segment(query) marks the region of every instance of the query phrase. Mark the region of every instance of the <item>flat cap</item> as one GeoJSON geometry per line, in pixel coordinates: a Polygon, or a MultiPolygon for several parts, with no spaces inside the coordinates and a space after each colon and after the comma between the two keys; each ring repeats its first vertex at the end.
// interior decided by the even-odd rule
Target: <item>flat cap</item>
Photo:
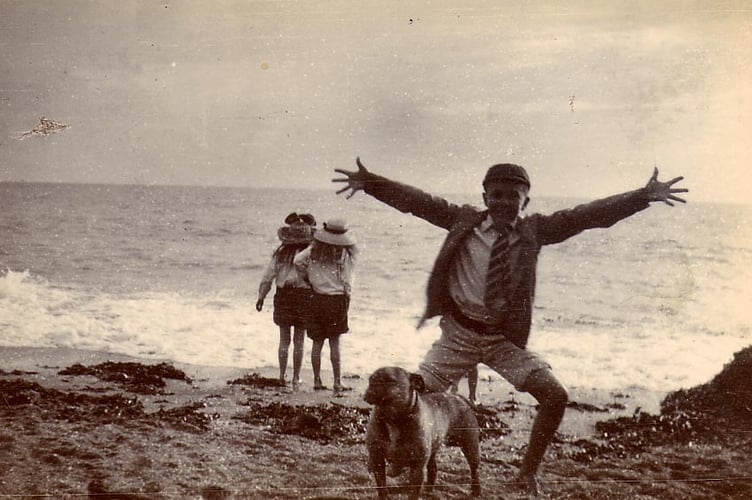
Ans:
{"type": "Polygon", "coordinates": [[[529,177],[525,169],[519,165],[507,163],[493,165],[489,168],[484,178],[483,183],[484,189],[488,183],[492,181],[515,182],[525,184],[529,189],[531,185],[529,177]]]}

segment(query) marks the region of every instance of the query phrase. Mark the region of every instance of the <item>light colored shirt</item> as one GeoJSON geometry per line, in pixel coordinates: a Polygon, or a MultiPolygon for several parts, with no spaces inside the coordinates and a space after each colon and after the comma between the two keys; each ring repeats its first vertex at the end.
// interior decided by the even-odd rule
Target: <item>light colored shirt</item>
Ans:
{"type": "Polygon", "coordinates": [[[277,288],[289,287],[310,288],[304,277],[300,275],[295,267],[292,263],[284,262],[280,262],[278,258],[278,254],[274,253],[262,277],[259,287],[259,298],[264,299],[271,289],[273,283],[275,283],[277,288]]]}
{"type": "Polygon", "coordinates": [[[325,265],[320,262],[311,260],[311,246],[297,254],[294,260],[294,264],[297,270],[301,275],[306,276],[314,291],[323,295],[345,295],[350,296],[354,278],[353,273],[354,263],[352,258],[347,251],[343,251],[339,262],[334,265],[325,265]]]}
{"type": "MultiPolygon", "coordinates": [[[[465,239],[459,246],[449,278],[449,292],[451,297],[464,313],[472,319],[489,323],[494,323],[493,318],[497,319],[498,312],[487,310],[484,304],[484,298],[486,287],[486,277],[491,249],[500,232],[493,227],[493,221],[489,214],[479,225],[475,226],[465,239]]],[[[510,246],[520,238],[514,230],[514,223],[510,235],[510,246]]]]}

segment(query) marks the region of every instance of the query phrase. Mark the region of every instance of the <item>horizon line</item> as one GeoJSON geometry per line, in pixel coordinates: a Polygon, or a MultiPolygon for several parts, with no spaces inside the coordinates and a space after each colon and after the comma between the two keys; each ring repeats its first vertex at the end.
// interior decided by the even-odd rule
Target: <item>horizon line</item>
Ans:
{"type": "MultiPolygon", "coordinates": [[[[291,190],[295,191],[326,192],[334,188],[317,188],[289,186],[285,187],[271,186],[253,186],[245,185],[233,186],[217,184],[183,184],[149,183],[93,182],[51,181],[5,180],[0,180],[0,185],[7,184],[24,184],[86,186],[105,186],[163,188],[167,187],[182,188],[240,189],[257,189],[281,191],[291,190]]],[[[752,202],[736,201],[715,201],[699,199],[686,202],[693,204],[699,203],[704,204],[727,205],[752,207],[752,202]]],[[[569,195],[557,195],[543,194],[534,196],[530,198],[557,199],[563,199],[583,201],[588,201],[598,199],[581,196],[569,195]]],[[[436,192],[442,196],[464,196],[480,194],[476,191],[468,191],[464,192],[436,192]]]]}

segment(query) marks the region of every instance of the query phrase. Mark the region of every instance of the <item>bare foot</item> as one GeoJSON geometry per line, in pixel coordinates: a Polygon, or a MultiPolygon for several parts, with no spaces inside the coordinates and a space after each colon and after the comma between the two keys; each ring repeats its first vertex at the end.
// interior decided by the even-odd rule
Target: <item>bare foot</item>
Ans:
{"type": "Polygon", "coordinates": [[[328,390],[328,387],[324,385],[323,384],[321,380],[322,379],[315,379],[314,382],[314,389],[315,391],[328,390]]]}
{"type": "Polygon", "coordinates": [[[535,474],[521,474],[516,475],[515,482],[515,487],[521,491],[521,493],[531,499],[536,499],[547,498],[542,488],[542,487],[535,474]]]}

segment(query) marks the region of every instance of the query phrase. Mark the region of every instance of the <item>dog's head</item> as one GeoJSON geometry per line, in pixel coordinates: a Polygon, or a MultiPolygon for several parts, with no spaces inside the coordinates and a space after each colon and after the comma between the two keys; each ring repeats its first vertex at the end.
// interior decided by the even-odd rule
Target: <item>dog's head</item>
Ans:
{"type": "Polygon", "coordinates": [[[425,391],[425,386],[423,378],[419,374],[413,373],[409,373],[404,369],[397,367],[383,367],[378,369],[370,376],[368,386],[364,395],[365,401],[375,406],[398,407],[402,407],[411,405],[413,401],[413,393],[416,392],[420,393],[425,391]]]}

